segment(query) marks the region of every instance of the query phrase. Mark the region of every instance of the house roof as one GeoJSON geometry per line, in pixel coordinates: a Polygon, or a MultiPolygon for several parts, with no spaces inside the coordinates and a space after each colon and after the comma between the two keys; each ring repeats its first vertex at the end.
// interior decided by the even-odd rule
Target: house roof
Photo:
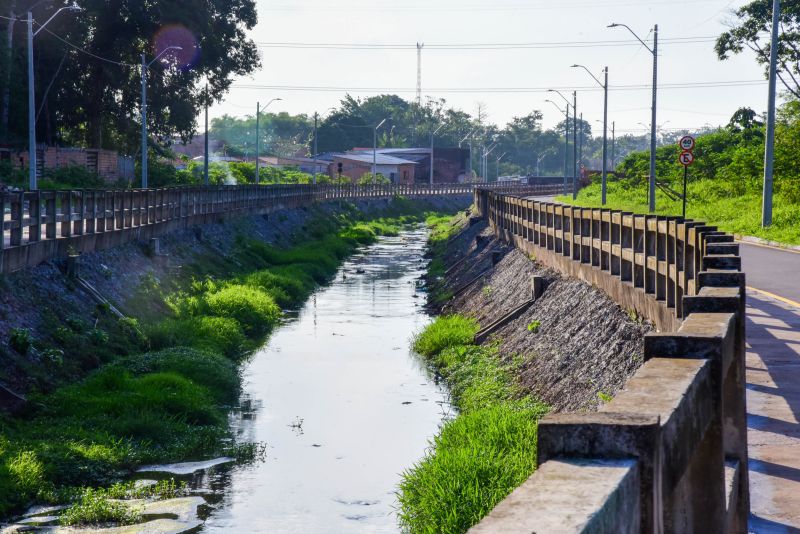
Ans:
{"type": "Polygon", "coordinates": [[[337,154],[333,157],[340,159],[372,164],[374,162],[379,165],[402,165],[407,164],[416,165],[416,162],[382,154],[381,155],[380,150],[374,158],[371,149],[369,153],[349,154],[337,154]]]}

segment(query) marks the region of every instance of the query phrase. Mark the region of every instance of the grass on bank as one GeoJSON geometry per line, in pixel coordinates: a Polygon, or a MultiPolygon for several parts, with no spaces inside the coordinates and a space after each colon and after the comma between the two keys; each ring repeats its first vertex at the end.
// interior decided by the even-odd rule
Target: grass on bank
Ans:
{"type": "Polygon", "coordinates": [[[468,213],[467,211],[464,215],[455,216],[439,215],[427,217],[426,223],[430,230],[428,245],[429,254],[432,258],[427,271],[429,303],[439,305],[448,301],[453,296],[442,284],[446,270],[444,259],[448,241],[455,236],[463,229],[468,213]]]}
{"type": "Polygon", "coordinates": [[[281,309],[300,305],[317,286],[330,278],[347,255],[381,235],[398,233],[404,224],[422,221],[427,215],[416,205],[398,198],[382,217],[371,219],[348,204],[336,216],[323,211],[308,218],[293,240],[301,245],[283,249],[249,239],[243,231],[230,258],[211,253],[184,267],[185,279],[159,280],[146,276],[131,308],[140,313],[139,320],[114,321],[114,329],[101,329],[110,319],[99,313],[97,327],[73,321],[66,325],[53,315],[49,338],[17,344],[38,351],[39,356],[52,352],[54,361],[44,368],[54,371],[77,361],[84,372],[94,369],[87,377],[72,384],[31,394],[31,411],[20,418],[0,417],[0,518],[7,517],[34,502],[54,503],[75,502],[79,506],[70,522],[90,522],[102,517],[128,521],[120,508],[106,503],[108,494],[88,493],[86,488],[101,488],[115,483],[141,464],[196,460],[225,454],[246,460],[257,454],[258,448],[247,444],[233,445],[227,423],[227,408],[236,401],[240,387],[239,362],[258,346],[281,319],[281,309]]]}
{"type": "MultiPolygon", "coordinates": [[[[688,187],[687,217],[717,226],[723,231],[794,245],[800,245],[800,203],[787,198],[778,193],[774,200],[773,225],[767,229],[761,227],[761,210],[762,198],[759,193],[747,191],[737,194],[715,184],[713,180],[699,180],[694,182],[690,181],[688,187]]],[[[633,185],[626,182],[609,181],[607,189],[607,208],[640,213],[648,213],[647,192],[647,184],[633,185]]],[[[601,207],[601,187],[599,183],[594,183],[579,192],[575,204],[584,207],[601,207]]],[[[660,189],[656,196],[657,213],[663,215],[678,216],[682,215],[682,201],[669,199],[660,189]]],[[[571,196],[557,198],[560,202],[573,203],[571,196]]]]}
{"type": "Polygon", "coordinates": [[[403,474],[399,495],[401,525],[411,533],[463,533],[479,521],[534,471],[536,464],[536,443],[537,421],[548,411],[546,406],[521,392],[514,379],[516,364],[503,363],[495,345],[477,346],[471,342],[479,327],[474,320],[458,316],[439,317],[414,339],[414,349],[424,356],[435,372],[442,376],[450,389],[452,400],[460,412],[456,418],[446,423],[431,444],[431,449],[422,460],[403,474]]]}

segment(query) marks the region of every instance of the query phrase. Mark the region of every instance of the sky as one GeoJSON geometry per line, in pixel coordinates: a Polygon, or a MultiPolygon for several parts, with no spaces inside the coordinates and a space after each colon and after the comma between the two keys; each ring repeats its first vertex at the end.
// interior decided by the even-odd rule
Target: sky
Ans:
{"type": "Polygon", "coordinates": [[[617,135],[649,132],[653,55],[623,28],[606,28],[612,22],[627,24],[652,47],[652,25],[659,25],[659,83],[657,124],[664,131],[724,125],[739,107],[748,106],[760,113],[766,109],[767,87],[763,71],[750,51],[720,62],[713,51],[714,39],[734,21],[733,10],[748,2],[737,0],[420,0],[257,0],[259,22],[250,35],[259,45],[263,68],[249,76],[237,78],[227,98],[211,110],[211,116],[254,114],[256,103],[282,98],[270,105],[269,112],[321,113],[338,104],[347,92],[356,97],[393,93],[410,100],[415,99],[417,76],[417,42],[426,44],[422,52],[422,97],[446,98],[448,106],[476,115],[478,104],[484,105],[490,122],[501,125],[538,109],[544,113],[544,127],[552,127],[564,118],[548,98],[563,106],[563,99],[545,90],[555,87],[571,98],[572,89],[578,90],[578,113],[593,124],[595,134],[602,131],[603,91],[586,71],[569,66],[582,63],[600,79],[603,67],[609,66],[609,124],[616,122],[617,135]],[[503,46],[525,44],[524,48],[503,46]]]}

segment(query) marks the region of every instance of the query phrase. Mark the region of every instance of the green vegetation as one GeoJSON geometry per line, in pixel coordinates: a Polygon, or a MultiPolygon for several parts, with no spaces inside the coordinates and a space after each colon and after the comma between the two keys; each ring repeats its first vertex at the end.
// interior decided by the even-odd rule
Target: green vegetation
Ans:
{"type": "Polygon", "coordinates": [[[459,233],[466,221],[463,215],[457,216],[431,216],[425,221],[431,231],[428,242],[428,249],[432,260],[428,267],[427,277],[429,285],[429,302],[436,305],[445,303],[452,298],[452,293],[442,285],[446,270],[444,258],[448,241],[459,233]]]}
{"type": "Polygon", "coordinates": [[[303,244],[284,249],[251,239],[244,226],[231,254],[223,256],[215,251],[200,254],[184,266],[179,277],[161,280],[145,275],[137,293],[125,306],[140,313],[138,319],[118,319],[99,306],[93,318],[61,317],[50,311],[42,314],[47,333],[37,340],[28,330],[15,330],[9,343],[17,354],[34,353],[49,363],[41,375],[59,375],[60,379],[41,380],[30,396],[31,406],[23,418],[0,418],[0,517],[6,517],[34,501],[49,503],[74,502],[62,521],[71,525],[108,520],[132,522],[136,514],[115,504],[121,486],[97,490],[116,482],[138,465],[191,460],[227,455],[246,461],[261,456],[258,444],[231,444],[226,411],[238,398],[240,383],[238,363],[257,347],[281,319],[281,309],[300,305],[316,287],[334,275],[340,263],[360,245],[372,242],[380,235],[396,235],[405,224],[422,222],[428,216],[416,203],[396,198],[380,219],[345,203],[335,216],[321,209],[309,215],[291,241],[303,244]]]}
{"type": "Polygon", "coordinates": [[[430,357],[436,356],[446,349],[472,343],[475,335],[479,330],[479,326],[476,320],[457,315],[440,317],[417,336],[414,341],[414,350],[423,356],[430,357]]]}
{"type": "Polygon", "coordinates": [[[534,471],[536,464],[536,442],[537,420],[548,411],[546,406],[524,394],[514,380],[516,363],[506,364],[502,360],[495,345],[474,346],[471,339],[478,327],[475,321],[457,316],[439,318],[414,339],[414,349],[425,357],[433,369],[445,379],[451,391],[453,402],[460,412],[458,416],[444,425],[425,458],[404,474],[399,493],[401,525],[410,532],[461,533],[474,525],[534,471]]]}
{"type": "Polygon", "coordinates": [[[539,320],[535,320],[530,323],[527,326],[528,331],[536,334],[541,326],[541,322],[539,320]]]}
{"type": "MultiPolygon", "coordinates": [[[[698,137],[695,151],[696,163],[689,168],[687,217],[718,226],[721,230],[791,244],[800,244],[800,167],[797,163],[797,155],[800,151],[800,102],[792,101],[783,106],[780,111],[776,134],[774,218],[772,226],[766,229],[761,227],[761,214],[764,141],[763,125],[756,121],[754,112],[744,109],[737,112],[727,127],[716,132],[698,137]]],[[[616,169],[623,177],[608,184],[608,208],[647,213],[647,178],[649,171],[649,151],[630,154],[616,169]]],[[[682,194],[683,168],[678,162],[679,149],[676,144],[657,149],[657,174],[659,182],[678,194],[682,194]]],[[[657,213],[664,215],[681,215],[683,202],[674,195],[657,190],[657,213]]],[[[601,207],[600,185],[596,182],[579,193],[576,204],[589,207],[601,207]]],[[[572,202],[571,198],[560,197],[561,201],[572,202]]]]}

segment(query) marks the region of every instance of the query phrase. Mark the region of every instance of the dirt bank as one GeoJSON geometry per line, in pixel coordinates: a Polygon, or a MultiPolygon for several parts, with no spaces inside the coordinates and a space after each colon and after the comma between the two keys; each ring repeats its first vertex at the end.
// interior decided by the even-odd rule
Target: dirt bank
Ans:
{"type": "MultiPolygon", "coordinates": [[[[24,394],[32,391],[47,392],[79,378],[130,348],[117,319],[78,285],[64,275],[64,261],[52,261],[29,270],[0,276],[0,393],[7,395],[9,390],[24,394]],[[18,351],[20,332],[29,337],[28,341],[65,349],[18,351]],[[77,331],[88,333],[78,339],[77,331]]],[[[139,317],[164,313],[165,309],[145,309],[158,299],[148,298],[148,292],[176,288],[176,281],[203,277],[206,272],[217,272],[226,266],[240,239],[245,238],[280,246],[295,244],[314,234],[313,224],[321,219],[333,219],[345,211],[377,217],[399,202],[411,201],[368,200],[355,203],[333,203],[273,213],[267,216],[253,216],[218,224],[205,225],[167,235],[160,240],[161,257],[153,257],[145,243],[133,243],[102,252],[85,255],[80,258],[80,276],[126,316],[139,317]]],[[[454,212],[467,206],[472,198],[462,197],[413,201],[421,210],[440,210],[454,212]]]]}
{"type": "Polygon", "coordinates": [[[535,274],[543,278],[544,291],[527,310],[492,333],[485,343],[500,343],[500,353],[509,359],[515,356],[523,358],[519,380],[524,389],[557,411],[594,410],[603,399],[613,395],[642,363],[643,336],[654,328],[630,311],[623,309],[597,288],[542,266],[515,249],[495,239],[484,221],[471,225],[448,244],[444,258],[448,271],[440,288],[441,293],[454,295],[442,309],[442,313],[457,313],[476,318],[484,328],[530,300],[532,296],[532,280],[535,274]]]}

